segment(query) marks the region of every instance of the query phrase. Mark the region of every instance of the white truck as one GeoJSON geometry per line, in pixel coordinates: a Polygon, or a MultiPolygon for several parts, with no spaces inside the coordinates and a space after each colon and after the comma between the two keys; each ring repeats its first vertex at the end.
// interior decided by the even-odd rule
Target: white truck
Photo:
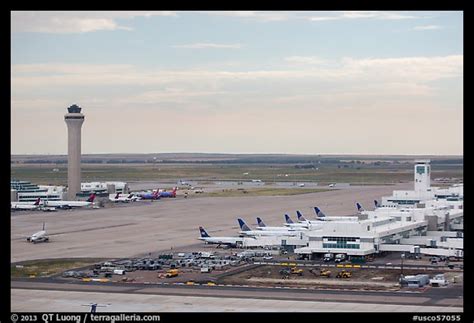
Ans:
{"type": "Polygon", "coordinates": [[[328,262],[334,259],[334,254],[330,253],[325,253],[327,254],[324,254],[323,260],[324,262],[328,262]]]}
{"type": "Polygon", "coordinates": [[[337,263],[342,262],[346,259],[346,255],[344,254],[337,254],[335,257],[335,262],[337,263]]]}
{"type": "Polygon", "coordinates": [[[429,282],[431,286],[435,287],[446,286],[448,283],[443,274],[437,274],[439,275],[435,275],[429,282]]]}

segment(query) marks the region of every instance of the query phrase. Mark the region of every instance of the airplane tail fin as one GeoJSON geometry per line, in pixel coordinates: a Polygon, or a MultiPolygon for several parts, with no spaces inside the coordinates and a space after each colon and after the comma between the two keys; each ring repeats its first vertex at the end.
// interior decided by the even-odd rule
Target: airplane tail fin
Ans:
{"type": "Polygon", "coordinates": [[[95,193],[92,193],[87,200],[87,202],[93,202],[96,196],[95,193]]]}
{"type": "Polygon", "coordinates": [[[291,224],[294,223],[291,219],[288,214],[285,214],[285,220],[287,224],[291,224]]]}
{"type": "Polygon", "coordinates": [[[376,200],[374,200],[374,202],[375,208],[381,207],[380,206],[380,205],[378,201],[376,200]]]}
{"type": "Polygon", "coordinates": [[[251,231],[251,230],[242,219],[239,218],[238,221],[240,227],[242,231],[251,231]]]}
{"type": "Polygon", "coordinates": [[[41,199],[38,197],[34,204],[36,206],[40,205],[41,199]]]}
{"type": "Polygon", "coordinates": [[[43,229],[42,229],[44,232],[45,228],[45,222],[43,222],[43,229]]]}
{"type": "Polygon", "coordinates": [[[361,206],[361,204],[357,202],[356,202],[356,206],[358,211],[361,212],[366,210],[361,206]]]}
{"type": "Polygon", "coordinates": [[[210,237],[206,230],[202,227],[200,226],[199,228],[201,237],[203,238],[210,237]]]}
{"type": "Polygon", "coordinates": [[[173,197],[176,197],[177,187],[174,187],[174,188],[172,192],[173,197]]]}
{"type": "Polygon", "coordinates": [[[117,193],[114,199],[118,199],[120,197],[120,193],[117,193]]]}
{"type": "Polygon", "coordinates": [[[298,221],[303,221],[301,222],[307,221],[305,217],[303,216],[299,210],[296,211],[297,215],[298,221]]]}
{"type": "Polygon", "coordinates": [[[257,218],[257,223],[259,227],[266,227],[266,226],[262,219],[258,217],[257,218]]]}
{"type": "Polygon", "coordinates": [[[325,215],[318,207],[314,207],[315,212],[318,218],[319,217],[325,217],[325,215]]]}

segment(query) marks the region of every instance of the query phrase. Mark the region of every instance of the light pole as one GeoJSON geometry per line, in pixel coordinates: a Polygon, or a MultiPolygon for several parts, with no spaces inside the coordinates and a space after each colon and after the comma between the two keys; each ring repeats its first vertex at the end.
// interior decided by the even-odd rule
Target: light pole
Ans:
{"type": "Polygon", "coordinates": [[[401,253],[401,277],[403,280],[403,260],[405,257],[405,253],[401,253]]]}

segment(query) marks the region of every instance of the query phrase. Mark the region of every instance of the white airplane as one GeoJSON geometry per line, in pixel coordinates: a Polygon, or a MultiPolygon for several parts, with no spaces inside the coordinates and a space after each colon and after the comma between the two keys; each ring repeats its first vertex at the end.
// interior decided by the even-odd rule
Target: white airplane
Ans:
{"type": "Polygon", "coordinates": [[[138,197],[133,194],[128,194],[123,195],[119,193],[115,194],[117,195],[112,195],[114,194],[109,195],[109,200],[113,202],[120,202],[125,203],[134,202],[142,198],[138,197]]]}
{"type": "Polygon", "coordinates": [[[284,228],[280,230],[267,231],[263,230],[251,230],[242,219],[239,218],[238,221],[241,230],[239,233],[244,235],[256,237],[254,236],[295,236],[300,234],[302,230],[291,230],[284,228]]]}
{"type": "Polygon", "coordinates": [[[200,232],[200,236],[199,240],[205,241],[208,244],[217,244],[219,247],[221,244],[230,246],[232,247],[236,247],[238,243],[242,243],[244,238],[240,237],[212,237],[208,234],[204,228],[200,226],[199,228],[200,232]]]}
{"type": "Polygon", "coordinates": [[[297,215],[297,218],[299,223],[308,226],[308,228],[313,228],[321,225],[321,223],[319,219],[316,221],[307,220],[302,214],[299,210],[296,211],[297,215]]]}
{"type": "Polygon", "coordinates": [[[55,207],[48,207],[42,206],[40,205],[38,209],[39,210],[45,212],[56,212],[57,210],[57,208],[55,207]]]}
{"type": "Polygon", "coordinates": [[[292,221],[288,214],[285,214],[285,221],[284,225],[288,227],[295,228],[306,228],[308,229],[311,225],[310,223],[306,222],[298,222],[296,223],[292,221]]]}
{"type": "Polygon", "coordinates": [[[39,197],[35,202],[11,202],[11,210],[34,210],[39,208],[40,206],[41,201],[39,197]]]}
{"type": "Polygon", "coordinates": [[[314,210],[319,221],[358,221],[359,219],[358,217],[344,216],[333,216],[327,217],[318,207],[314,207],[314,210]]]}
{"type": "Polygon", "coordinates": [[[86,201],[45,201],[44,204],[45,207],[54,207],[64,209],[70,209],[75,207],[79,207],[92,206],[94,200],[96,196],[93,192],[86,201]]]}
{"type": "Polygon", "coordinates": [[[27,241],[35,244],[39,242],[47,242],[49,241],[49,237],[46,234],[45,228],[45,224],[43,221],[43,230],[35,233],[31,236],[27,238],[27,241]]]}
{"type": "Polygon", "coordinates": [[[269,231],[295,231],[299,230],[300,231],[304,231],[308,229],[308,226],[299,226],[295,227],[287,226],[271,227],[267,226],[266,225],[261,218],[257,217],[257,228],[258,230],[269,231]]]}

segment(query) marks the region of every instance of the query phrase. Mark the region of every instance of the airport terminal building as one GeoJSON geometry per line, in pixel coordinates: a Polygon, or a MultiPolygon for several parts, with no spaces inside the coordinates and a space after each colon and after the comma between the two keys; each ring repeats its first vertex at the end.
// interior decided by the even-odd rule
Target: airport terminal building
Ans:
{"type": "Polygon", "coordinates": [[[363,256],[386,251],[402,251],[406,252],[459,257],[463,257],[463,185],[459,184],[445,189],[441,189],[430,186],[430,169],[429,160],[416,161],[415,170],[415,191],[394,191],[392,196],[382,198],[382,206],[372,211],[361,211],[356,221],[321,221],[321,228],[303,233],[309,238],[305,247],[295,248],[295,253],[303,257],[309,257],[313,258],[326,253],[342,253],[352,256],[363,256]]]}
{"type": "Polygon", "coordinates": [[[28,181],[15,180],[11,180],[11,201],[26,202],[33,202],[40,198],[43,200],[47,200],[56,201],[62,200],[65,193],[65,186],[36,185],[28,181]]]}

